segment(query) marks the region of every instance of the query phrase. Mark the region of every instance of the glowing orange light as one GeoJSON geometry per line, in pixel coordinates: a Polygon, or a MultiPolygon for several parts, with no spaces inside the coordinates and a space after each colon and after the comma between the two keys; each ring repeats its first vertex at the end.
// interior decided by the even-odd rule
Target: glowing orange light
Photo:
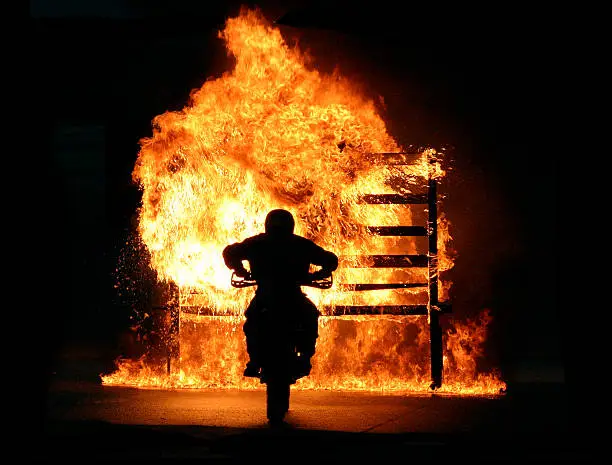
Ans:
{"type": "MultiPolygon", "coordinates": [[[[373,102],[364,97],[339,74],[325,75],[311,69],[300,51],[287,45],[278,29],[269,25],[257,11],[243,10],[238,17],[230,18],[221,34],[235,60],[235,67],[217,79],[205,82],[182,111],[162,113],[153,120],[153,136],[142,140],[133,176],[143,191],[137,232],[149,251],[152,265],[160,281],[175,283],[180,290],[181,306],[212,308],[218,316],[204,317],[188,313],[181,314],[181,365],[168,375],[163,368],[132,360],[122,360],[114,373],[103,377],[103,383],[151,387],[206,387],[258,389],[259,383],[241,376],[246,358],[241,316],[253,292],[230,287],[230,272],[223,263],[221,251],[227,245],[262,231],[265,215],[273,208],[286,208],[297,218],[297,232],[342,256],[422,253],[415,238],[380,237],[365,233],[366,225],[411,225],[417,212],[407,205],[363,205],[356,201],[364,194],[398,192],[387,180],[403,178],[401,193],[416,191],[428,176],[442,178],[446,174],[438,162],[432,167],[426,159],[437,152],[429,148],[415,164],[396,167],[372,161],[368,154],[402,151],[388,131],[373,102]]],[[[312,375],[297,382],[297,389],[351,389],[396,392],[427,390],[429,384],[427,319],[420,317],[365,316],[346,318],[322,317],[312,375]]],[[[467,394],[497,392],[505,386],[496,376],[478,374],[469,354],[461,352],[457,332],[447,338],[443,391],[467,394]]],[[[317,306],[427,303],[427,291],[422,288],[349,292],[335,286],[328,291],[305,290],[317,306]]],[[[427,279],[427,270],[402,269],[341,268],[334,277],[336,282],[421,282],[427,279]]],[[[439,215],[439,271],[453,267],[448,219],[439,215]]],[[[470,344],[480,348],[486,337],[486,322],[459,331],[470,331],[470,344]]],[[[440,299],[446,299],[451,282],[441,280],[440,299]]]]}

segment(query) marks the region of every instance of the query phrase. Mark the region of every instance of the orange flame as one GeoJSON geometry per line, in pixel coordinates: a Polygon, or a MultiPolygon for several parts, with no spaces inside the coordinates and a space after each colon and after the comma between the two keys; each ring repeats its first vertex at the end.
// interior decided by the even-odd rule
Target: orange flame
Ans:
{"type": "MultiPolygon", "coordinates": [[[[230,287],[230,272],[225,266],[220,253],[226,245],[262,231],[264,217],[272,208],[286,208],[297,218],[296,232],[345,257],[378,254],[417,254],[421,246],[415,238],[377,237],[367,233],[366,225],[410,225],[419,212],[406,205],[361,205],[357,200],[366,193],[417,193],[428,177],[442,178],[445,174],[439,163],[430,164],[427,159],[437,151],[426,149],[414,165],[390,166],[369,157],[373,153],[402,151],[390,135],[372,100],[366,98],[337,72],[328,76],[307,68],[308,60],[298,49],[287,46],[279,30],[268,24],[258,11],[244,9],[237,18],[229,18],[220,36],[235,59],[235,69],[207,82],[191,94],[191,102],[181,111],[164,113],[153,120],[153,136],[143,139],[133,175],[142,192],[138,231],[149,252],[151,264],[161,282],[175,283],[180,290],[180,306],[212,309],[217,316],[202,317],[181,312],[180,367],[168,376],[162,367],[139,361],[122,360],[115,373],[103,377],[103,383],[158,387],[225,387],[256,388],[258,384],[241,376],[246,357],[241,315],[252,296],[252,291],[230,287]],[[392,179],[402,178],[401,187],[392,186],[392,179]]],[[[304,388],[385,390],[390,391],[422,390],[428,388],[428,331],[425,317],[372,316],[348,318],[322,317],[313,373],[296,386],[304,388]]],[[[306,290],[318,306],[427,303],[427,291],[416,289],[347,292],[335,287],[326,291],[306,290]]],[[[405,269],[341,268],[334,277],[336,282],[426,282],[427,270],[405,269]]],[[[441,214],[439,221],[439,271],[453,267],[448,220],[441,214]]],[[[451,283],[441,280],[440,299],[446,298],[451,283]]],[[[451,390],[469,392],[476,385],[461,388],[458,377],[451,390]]],[[[487,382],[484,390],[499,389],[503,382],[487,382]]]]}

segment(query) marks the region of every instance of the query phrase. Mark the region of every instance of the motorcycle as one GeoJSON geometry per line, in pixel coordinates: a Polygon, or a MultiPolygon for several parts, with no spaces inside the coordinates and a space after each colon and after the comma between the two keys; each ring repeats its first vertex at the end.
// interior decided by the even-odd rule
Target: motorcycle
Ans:
{"type": "MultiPolygon", "coordinates": [[[[300,332],[304,330],[295,319],[287,316],[292,314],[281,308],[277,309],[271,308],[262,312],[259,318],[258,328],[261,333],[262,347],[262,353],[260,382],[266,385],[266,412],[268,421],[273,425],[282,423],[289,408],[291,387],[297,380],[308,375],[295,370],[299,363],[298,341],[300,340],[300,332]]],[[[323,289],[329,289],[333,284],[333,278],[331,274],[327,277],[300,282],[298,285],[323,289]]],[[[257,281],[249,276],[242,278],[233,273],[231,279],[231,285],[236,288],[244,288],[258,285],[257,281]]]]}

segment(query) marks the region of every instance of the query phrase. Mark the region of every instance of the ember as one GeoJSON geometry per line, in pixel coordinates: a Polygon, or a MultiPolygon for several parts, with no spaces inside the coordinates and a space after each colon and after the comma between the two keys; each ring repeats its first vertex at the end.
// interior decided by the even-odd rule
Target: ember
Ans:
{"type": "MultiPolygon", "coordinates": [[[[279,30],[269,25],[257,11],[243,10],[237,18],[229,18],[220,36],[235,59],[235,68],[217,79],[206,81],[182,111],[164,113],[153,120],[153,136],[142,140],[133,176],[143,192],[137,232],[150,253],[150,264],[160,281],[176,288],[175,309],[180,338],[172,367],[143,360],[121,360],[115,372],[102,378],[104,384],[170,388],[182,387],[259,389],[259,383],[242,376],[246,355],[241,316],[253,292],[230,287],[230,271],[224,266],[221,251],[228,244],[262,231],[265,214],[274,207],[290,210],[297,220],[296,233],[310,238],[342,257],[341,268],[334,275],[335,285],[327,291],[305,290],[326,317],[322,318],[312,374],[298,382],[296,389],[349,389],[393,392],[426,391],[430,384],[430,340],[427,314],[338,316],[339,310],[361,306],[427,306],[429,302],[427,240],[414,235],[386,235],[380,231],[400,225],[416,226],[419,219],[427,218],[427,205],[368,201],[368,196],[406,199],[426,195],[428,180],[440,180],[446,173],[441,164],[444,154],[430,148],[410,151],[410,163],[398,159],[408,152],[389,135],[374,103],[362,95],[340,74],[325,75],[308,68],[309,61],[298,49],[287,46],[279,30]],[[426,257],[425,266],[410,262],[410,257],[426,257]]],[[[472,359],[486,339],[487,316],[445,336],[444,382],[439,391],[466,394],[496,393],[506,385],[493,374],[479,374],[472,359]],[[456,339],[467,332],[474,350],[464,353],[456,339]]],[[[440,285],[435,301],[446,301],[451,283],[440,274],[453,266],[448,222],[444,214],[437,215],[436,281],[440,285]]]]}

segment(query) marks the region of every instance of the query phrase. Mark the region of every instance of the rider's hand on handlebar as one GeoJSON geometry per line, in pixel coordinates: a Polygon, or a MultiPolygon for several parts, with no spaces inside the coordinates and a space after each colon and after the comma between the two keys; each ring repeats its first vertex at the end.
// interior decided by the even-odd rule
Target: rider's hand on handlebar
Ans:
{"type": "Polygon", "coordinates": [[[317,281],[325,279],[330,277],[331,273],[327,271],[323,270],[319,270],[309,274],[310,279],[313,281],[317,281]]]}
{"type": "Polygon", "coordinates": [[[246,268],[238,268],[234,270],[235,275],[246,280],[251,280],[252,278],[250,272],[245,269],[246,268]]]}

